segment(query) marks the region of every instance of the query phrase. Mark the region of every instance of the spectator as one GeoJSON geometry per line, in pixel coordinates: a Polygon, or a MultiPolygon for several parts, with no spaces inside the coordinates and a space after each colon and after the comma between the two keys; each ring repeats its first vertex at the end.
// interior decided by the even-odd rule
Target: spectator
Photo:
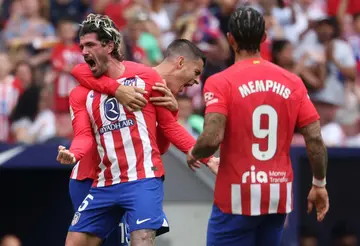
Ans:
{"type": "Polygon", "coordinates": [[[0,246],[21,246],[21,242],[16,236],[12,235],[7,235],[3,237],[0,243],[0,246]]]}
{"type": "Polygon", "coordinates": [[[297,75],[301,77],[304,83],[309,91],[315,91],[323,88],[325,78],[326,70],[325,66],[324,61],[319,61],[311,66],[306,66],[305,63],[308,58],[311,57],[311,53],[307,52],[296,62],[294,60],[293,50],[293,46],[290,41],[284,40],[274,40],[272,44],[272,61],[276,64],[297,75]]]}
{"type": "Polygon", "coordinates": [[[350,225],[345,222],[338,222],[332,229],[331,233],[332,239],[332,245],[335,246],[357,246],[358,244],[358,237],[355,229],[350,225]]]}
{"type": "Polygon", "coordinates": [[[35,85],[33,85],[24,92],[19,101],[11,117],[12,126],[11,127],[12,134],[15,141],[30,144],[44,142],[56,136],[56,123],[55,116],[49,108],[51,104],[50,94],[48,90],[35,85]]]}
{"type": "Polygon", "coordinates": [[[300,244],[299,246],[317,246],[318,244],[318,239],[317,232],[311,228],[310,228],[306,226],[301,226],[299,230],[300,244]]]}
{"type": "Polygon", "coordinates": [[[4,53],[0,53],[0,101],[0,142],[7,142],[9,139],[10,130],[9,117],[17,102],[20,92],[19,86],[19,82],[15,78],[15,77],[10,74],[11,69],[11,65],[8,56],[4,53]]]}
{"type": "MultiPolygon", "coordinates": [[[[50,23],[40,15],[41,10],[39,0],[20,0],[22,14],[18,18],[16,15],[11,17],[11,18],[7,25],[4,33],[7,46],[14,52],[19,48],[25,49],[24,57],[21,57],[22,60],[28,58],[30,63],[34,66],[41,65],[50,59],[50,52],[46,50],[56,39],[54,29],[50,23]]],[[[12,4],[18,3],[17,1],[12,4]]]]}
{"type": "Polygon", "coordinates": [[[64,19],[65,17],[69,17],[78,23],[79,23],[83,20],[86,13],[88,11],[89,5],[90,0],[50,0],[50,19],[51,23],[55,26],[58,26],[58,21],[64,19]]]}
{"type": "MultiPolygon", "coordinates": [[[[314,31],[309,31],[305,36],[300,45],[295,52],[298,60],[306,53],[311,53],[311,57],[306,61],[306,65],[311,66],[322,60],[326,60],[327,68],[327,73],[324,85],[322,89],[310,94],[310,96],[313,100],[325,102],[330,101],[336,101],[335,105],[344,106],[345,100],[344,83],[353,83],[356,75],[355,68],[355,61],[353,53],[349,44],[344,41],[337,38],[338,30],[336,20],[331,18],[327,18],[319,20],[314,31]]],[[[328,107],[329,110],[334,111],[335,108],[328,107]]]]}
{"type": "Polygon", "coordinates": [[[110,17],[121,31],[125,28],[127,24],[126,15],[126,11],[134,4],[135,0],[126,0],[122,1],[114,0],[94,0],[92,4],[93,9],[96,13],[103,14],[104,14],[110,17]]]}
{"type": "Polygon", "coordinates": [[[220,24],[218,20],[208,9],[210,2],[209,0],[196,0],[193,10],[189,13],[182,13],[182,14],[177,21],[177,29],[179,30],[180,38],[189,39],[199,46],[199,47],[206,55],[208,59],[203,74],[203,79],[204,81],[213,74],[222,70],[226,67],[226,61],[230,55],[230,50],[226,39],[220,28],[220,24]]]}
{"type": "Polygon", "coordinates": [[[357,74],[360,75],[360,13],[358,13],[353,16],[353,33],[348,39],[349,43],[351,46],[353,50],[357,64],[357,74]]]}
{"type": "Polygon", "coordinates": [[[146,12],[140,12],[130,18],[129,23],[128,35],[131,38],[126,40],[131,43],[128,45],[132,46],[134,51],[138,52],[139,57],[136,58],[142,60],[146,64],[152,66],[158,65],[163,59],[163,55],[160,46],[156,37],[152,33],[151,28],[148,23],[151,22],[150,17],[146,12]],[[144,57],[142,52],[144,52],[146,57],[144,57]]]}
{"type": "Polygon", "coordinates": [[[58,21],[57,31],[58,37],[60,42],[56,45],[52,51],[51,61],[53,70],[56,73],[54,86],[55,110],[56,113],[69,113],[69,95],[71,91],[77,84],[75,80],[71,75],[71,71],[74,66],[80,63],[84,62],[82,54],[80,49],[77,43],[75,43],[75,39],[77,34],[77,30],[73,22],[69,19],[63,19],[58,21]]]}
{"type": "Polygon", "coordinates": [[[168,45],[175,39],[175,35],[171,30],[171,22],[168,14],[167,11],[164,6],[164,0],[152,0],[151,2],[150,17],[152,21],[156,24],[160,31],[160,46],[163,51],[165,51],[168,45]]]}
{"type": "Polygon", "coordinates": [[[19,81],[19,88],[21,93],[28,88],[33,84],[33,69],[31,65],[28,62],[24,61],[20,61],[17,65],[15,69],[15,76],[19,81]]]}

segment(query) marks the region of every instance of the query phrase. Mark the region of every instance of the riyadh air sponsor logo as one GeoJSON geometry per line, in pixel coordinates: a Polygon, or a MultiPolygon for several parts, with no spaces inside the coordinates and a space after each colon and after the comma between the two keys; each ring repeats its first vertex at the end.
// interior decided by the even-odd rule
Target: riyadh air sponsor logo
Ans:
{"type": "Polygon", "coordinates": [[[126,119],[128,120],[124,120],[109,124],[110,125],[101,126],[103,127],[99,128],[99,133],[102,134],[103,134],[110,131],[118,130],[122,128],[129,127],[135,125],[135,123],[133,119],[126,119]]]}
{"type": "Polygon", "coordinates": [[[242,182],[243,184],[250,183],[281,183],[288,182],[287,173],[284,171],[272,171],[266,172],[261,170],[257,170],[255,166],[253,164],[250,169],[250,171],[244,172],[242,176],[242,182]]]}

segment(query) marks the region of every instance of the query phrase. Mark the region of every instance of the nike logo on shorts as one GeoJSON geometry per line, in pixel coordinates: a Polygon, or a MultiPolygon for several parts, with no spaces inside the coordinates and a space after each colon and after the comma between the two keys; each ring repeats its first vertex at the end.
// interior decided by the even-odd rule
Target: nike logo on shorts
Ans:
{"type": "Polygon", "coordinates": [[[152,219],[150,218],[146,218],[148,219],[141,220],[137,219],[136,224],[138,225],[150,220],[152,219]]]}

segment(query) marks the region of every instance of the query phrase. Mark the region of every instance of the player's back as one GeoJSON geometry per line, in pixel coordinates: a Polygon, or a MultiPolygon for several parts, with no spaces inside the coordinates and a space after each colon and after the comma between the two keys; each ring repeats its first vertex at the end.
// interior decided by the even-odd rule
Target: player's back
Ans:
{"type": "MultiPolygon", "coordinates": [[[[299,124],[299,110],[306,89],[298,77],[273,64],[261,59],[253,59],[238,62],[226,70],[216,75],[219,79],[213,78],[219,83],[218,87],[223,89],[223,96],[226,100],[227,110],[227,121],[224,139],[220,149],[221,161],[217,181],[217,187],[215,197],[215,202],[221,209],[238,214],[253,215],[290,212],[292,205],[292,183],[293,177],[289,151],[295,127],[299,124]]],[[[204,95],[209,97],[207,104],[216,103],[218,99],[209,93],[204,95]]]]}

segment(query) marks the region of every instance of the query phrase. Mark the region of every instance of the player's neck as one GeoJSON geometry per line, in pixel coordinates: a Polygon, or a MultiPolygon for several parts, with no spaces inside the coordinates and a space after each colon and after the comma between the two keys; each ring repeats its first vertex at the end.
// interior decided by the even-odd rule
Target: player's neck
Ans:
{"type": "Polygon", "coordinates": [[[122,76],[125,71],[125,66],[119,61],[115,59],[110,59],[108,63],[108,68],[106,73],[105,74],[109,77],[115,79],[117,79],[122,76]]]}
{"type": "Polygon", "coordinates": [[[235,63],[239,61],[250,59],[262,58],[261,57],[261,56],[259,52],[255,53],[256,54],[245,52],[247,51],[239,51],[241,52],[236,52],[235,55],[235,63]]]}

